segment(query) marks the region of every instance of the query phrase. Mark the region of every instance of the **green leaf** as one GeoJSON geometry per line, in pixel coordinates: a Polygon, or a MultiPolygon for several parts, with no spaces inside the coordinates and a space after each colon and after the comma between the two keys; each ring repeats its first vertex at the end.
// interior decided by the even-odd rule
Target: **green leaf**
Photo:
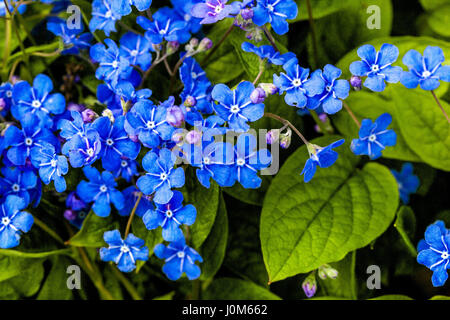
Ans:
{"type": "Polygon", "coordinates": [[[212,283],[204,293],[203,298],[207,300],[280,300],[280,297],[274,294],[267,289],[259,286],[250,281],[242,280],[234,278],[221,278],[213,281],[212,283]]]}
{"type": "Polygon", "coordinates": [[[153,300],[173,300],[174,294],[175,296],[175,291],[172,291],[168,293],[160,296],[158,296],[152,299],[153,300]]]}
{"type": "Polygon", "coordinates": [[[450,23],[450,4],[447,4],[449,5],[441,6],[436,9],[428,16],[427,21],[431,29],[438,34],[443,36],[446,37],[450,37],[450,30],[448,27],[450,23]]]}
{"type": "Polygon", "coordinates": [[[450,4],[450,0],[420,0],[420,2],[424,9],[428,11],[429,10],[433,10],[438,8],[438,7],[450,4]]]}
{"type": "Polygon", "coordinates": [[[225,202],[222,195],[220,195],[218,213],[210,233],[200,249],[200,253],[204,261],[201,266],[202,272],[200,280],[204,280],[212,278],[217,272],[221,266],[225,256],[228,237],[228,220],[225,202]]]}
{"type": "MultiPolygon", "coordinates": [[[[316,175],[310,183],[304,183],[300,173],[308,157],[306,146],[299,148],[285,163],[278,174],[273,180],[265,199],[262,212],[260,234],[263,255],[270,282],[278,281],[297,274],[309,272],[324,264],[341,260],[349,252],[367,245],[384,232],[394,218],[399,198],[397,183],[388,168],[376,163],[368,163],[361,169],[356,168],[359,158],[352,154],[347,143],[335,150],[339,153],[339,160],[329,168],[318,168],[316,175]]],[[[337,136],[326,136],[312,141],[312,143],[325,146],[341,138],[337,136]]]]}
{"type": "Polygon", "coordinates": [[[437,295],[435,297],[434,295],[431,299],[430,297],[430,300],[450,300],[450,297],[449,296],[437,295]]]}
{"type": "Polygon", "coordinates": [[[406,206],[402,206],[397,213],[397,217],[395,221],[394,225],[399,233],[404,243],[413,257],[416,258],[417,256],[417,252],[415,247],[412,243],[410,239],[414,236],[415,228],[416,221],[414,213],[410,207],[406,206]]]}
{"type": "Polygon", "coordinates": [[[35,294],[39,289],[44,276],[44,268],[41,262],[35,262],[30,265],[30,267],[25,270],[19,270],[19,274],[7,280],[0,283],[0,299],[5,300],[16,299],[20,298],[29,297],[35,294]]]}
{"type": "MultiPolygon", "coordinates": [[[[309,0],[311,3],[312,15],[314,19],[318,19],[331,14],[345,9],[349,7],[355,0],[340,1],[330,0],[309,0]]],[[[308,0],[298,0],[296,1],[298,8],[298,14],[296,18],[291,21],[297,21],[308,20],[309,17],[306,2],[308,0]]]]}
{"type": "Polygon", "coordinates": [[[0,282],[10,279],[33,267],[36,264],[41,264],[45,260],[40,258],[36,259],[32,259],[2,255],[0,253],[0,282]]]}
{"type": "Polygon", "coordinates": [[[61,249],[45,252],[24,252],[16,250],[8,249],[0,249],[0,255],[8,256],[13,257],[30,258],[44,258],[55,255],[71,255],[72,251],[70,248],[66,248],[68,249],[61,249]]]}
{"type": "Polygon", "coordinates": [[[69,275],[66,272],[68,266],[73,264],[70,260],[64,257],[54,257],[52,265],[49,274],[45,280],[41,289],[37,297],[38,300],[68,300],[73,299],[73,291],[67,287],[67,280],[69,275]]]}
{"type": "Polygon", "coordinates": [[[119,225],[111,216],[107,217],[99,217],[91,210],[84,221],[82,226],[78,233],[77,233],[69,240],[69,244],[74,246],[85,247],[100,247],[105,245],[103,238],[104,233],[111,230],[118,229],[119,225]]]}
{"type": "Polygon", "coordinates": [[[373,298],[367,300],[413,300],[413,299],[405,295],[398,295],[393,294],[389,295],[385,295],[373,298]]]}

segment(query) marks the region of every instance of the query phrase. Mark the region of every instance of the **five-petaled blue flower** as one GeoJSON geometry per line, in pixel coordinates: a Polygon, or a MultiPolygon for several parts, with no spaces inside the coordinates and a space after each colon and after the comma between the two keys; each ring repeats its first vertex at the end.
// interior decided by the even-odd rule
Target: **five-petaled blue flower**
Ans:
{"type": "Polygon", "coordinates": [[[165,259],[165,264],[162,269],[168,278],[173,281],[178,280],[184,272],[190,281],[191,280],[197,279],[201,273],[200,267],[195,264],[196,261],[203,262],[202,257],[193,249],[186,245],[184,237],[183,237],[178,240],[170,243],[167,247],[163,244],[159,244],[154,248],[154,252],[157,257],[161,259],[165,259]]]}
{"type": "Polygon", "coordinates": [[[368,155],[373,160],[374,160],[382,156],[382,151],[388,146],[394,146],[396,143],[396,133],[391,129],[386,129],[392,121],[391,115],[387,113],[384,113],[377,118],[373,123],[371,119],[366,119],[362,120],[359,132],[359,139],[354,139],[351,144],[351,150],[357,155],[368,155]]]}
{"type": "MultiPolygon", "coordinates": [[[[309,69],[305,69],[299,66],[297,59],[293,58],[282,66],[286,73],[281,73],[280,76],[273,74],[273,83],[280,90],[279,93],[282,94],[286,92],[285,99],[284,97],[286,103],[291,106],[295,106],[299,108],[303,108],[307,105],[308,99],[323,92],[325,85],[324,81],[318,73],[313,73],[311,78],[308,80],[309,73],[309,69]]],[[[308,108],[314,109],[314,104],[309,104],[308,108]]]]}
{"type": "Polygon", "coordinates": [[[380,92],[384,90],[386,85],[385,81],[389,83],[397,83],[400,79],[403,68],[391,65],[398,59],[399,51],[397,47],[391,44],[383,44],[378,52],[376,50],[372,45],[366,44],[357,49],[358,56],[363,60],[353,62],[350,66],[350,70],[353,75],[361,77],[363,76],[367,76],[367,78],[364,82],[364,86],[375,92],[380,92]]]}
{"type": "Polygon", "coordinates": [[[316,171],[317,167],[325,168],[329,167],[335,163],[338,158],[338,153],[332,149],[341,146],[346,140],[342,139],[337,141],[325,147],[321,147],[317,145],[312,144],[308,144],[307,146],[309,154],[309,158],[306,162],[301,174],[304,175],[304,182],[309,182],[313,177],[316,171]]]}
{"type": "Polygon", "coordinates": [[[126,240],[122,240],[119,230],[112,230],[104,233],[104,240],[109,246],[100,248],[100,257],[102,261],[110,261],[115,263],[120,271],[125,272],[132,272],[136,267],[136,260],[148,261],[149,252],[148,247],[144,246],[145,242],[144,240],[138,238],[131,233],[127,236],[126,240]]]}
{"type": "Polygon", "coordinates": [[[26,211],[22,211],[27,206],[27,202],[23,198],[9,194],[1,205],[0,216],[0,248],[5,249],[15,247],[19,245],[22,232],[28,232],[31,228],[34,222],[33,216],[26,211]]]}
{"type": "Polygon", "coordinates": [[[108,0],[95,0],[92,4],[92,18],[89,23],[89,27],[92,33],[96,30],[103,30],[107,37],[109,36],[111,31],[116,32],[115,25],[116,21],[120,20],[122,16],[117,10],[112,10],[112,1],[108,0]]]}
{"type": "Polygon", "coordinates": [[[150,8],[152,1],[153,0],[114,0],[116,1],[111,1],[112,3],[112,7],[111,5],[112,10],[121,15],[125,16],[131,13],[132,11],[131,5],[134,5],[138,10],[139,11],[144,11],[150,8]]]}
{"type": "Polygon", "coordinates": [[[147,70],[150,66],[152,62],[152,54],[148,51],[154,51],[150,42],[146,37],[130,32],[128,32],[121,37],[120,42],[120,51],[122,56],[129,60],[131,65],[136,65],[140,66],[143,70],[147,70]]]}
{"type": "Polygon", "coordinates": [[[8,195],[14,195],[19,197],[23,199],[28,204],[31,200],[33,195],[32,194],[37,184],[37,177],[33,171],[29,169],[20,170],[19,168],[4,167],[0,169],[4,177],[0,179],[1,194],[5,197],[8,195]]]}
{"type": "Polygon", "coordinates": [[[443,222],[442,221],[438,221],[427,227],[425,234],[425,244],[423,241],[417,257],[417,262],[424,265],[432,271],[433,271],[432,280],[433,286],[438,287],[444,285],[448,277],[447,269],[449,268],[450,254],[449,247],[450,249],[450,235],[443,222]]]}
{"type": "Polygon", "coordinates": [[[176,155],[169,150],[164,148],[159,151],[159,157],[155,152],[149,151],[144,157],[142,161],[142,166],[145,170],[146,174],[138,179],[136,184],[141,191],[146,195],[154,194],[154,202],[160,204],[165,204],[169,202],[173,195],[172,188],[182,187],[185,182],[185,177],[183,168],[179,167],[175,169],[174,165],[176,161],[176,155]]]}
{"type": "Polygon", "coordinates": [[[268,62],[275,65],[282,65],[292,59],[296,57],[294,53],[290,52],[283,54],[277,51],[270,45],[263,45],[258,47],[251,43],[247,42],[243,42],[241,46],[242,50],[246,52],[251,52],[257,55],[262,59],[267,59],[268,62]]]}
{"type": "Polygon", "coordinates": [[[312,78],[315,78],[315,73],[319,74],[324,81],[325,85],[323,92],[315,96],[308,100],[308,109],[314,109],[321,105],[324,112],[328,114],[334,114],[342,109],[342,99],[348,98],[350,87],[348,80],[337,80],[343,72],[340,69],[332,65],[328,64],[324,68],[323,73],[321,70],[317,70],[313,73],[312,78]]]}
{"type": "Polygon", "coordinates": [[[261,26],[267,23],[270,23],[277,34],[282,35],[288,32],[289,28],[289,23],[285,20],[297,18],[296,17],[298,13],[298,8],[296,3],[292,0],[257,0],[257,5],[254,9],[253,21],[256,25],[261,26]]]}
{"type": "Polygon", "coordinates": [[[211,24],[228,17],[233,14],[238,14],[243,4],[237,1],[236,1],[229,5],[225,4],[229,1],[227,0],[205,0],[204,2],[198,3],[192,7],[191,12],[192,16],[202,19],[200,22],[202,24],[211,24]]]}
{"type": "Polygon", "coordinates": [[[424,51],[423,57],[419,52],[413,49],[407,52],[402,59],[403,63],[409,68],[409,71],[403,71],[401,76],[400,81],[404,86],[410,89],[416,88],[419,84],[423,90],[433,90],[439,87],[441,81],[450,82],[450,66],[443,66],[442,64],[445,59],[444,54],[442,49],[438,47],[428,46],[424,51]]]}
{"type": "Polygon", "coordinates": [[[162,236],[165,241],[175,241],[185,236],[180,228],[181,225],[192,225],[195,221],[197,212],[194,206],[190,204],[183,206],[183,197],[182,193],[175,190],[172,198],[167,204],[157,204],[154,209],[150,209],[143,215],[143,221],[147,229],[152,230],[157,228],[160,226],[162,229],[162,236]]]}
{"type": "Polygon", "coordinates": [[[408,204],[410,195],[411,194],[416,192],[420,184],[420,180],[417,176],[413,174],[413,165],[410,163],[404,163],[400,172],[394,170],[390,170],[396,179],[399,188],[400,198],[402,199],[403,203],[408,204]]]}
{"type": "Polygon", "coordinates": [[[91,164],[98,159],[101,149],[102,145],[100,139],[99,134],[96,130],[89,129],[82,135],[76,134],[63,146],[68,148],[63,148],[63,153],[67,151],[71,165],[76,168],[91,164]]]}
{"type": "Polygon", "coordinates": [[[6,83],[2,83],[0,86],[0,114],[4,116],[7,114],[11,107],[13,102],[13,86],[11,83],[7,82],[6,83]]]}
{"type": "Polygon", "coordinates": [[[59,93],[50,94],[53,89],[53,84],[50,78],[43,74],[38,74],[33,81],[33,88],[27,81],[22,81],[14,85],[13,92],[14,106],[11,110],[13,116],[19,121],[29,114],[35,114],[40,120],[42,125],[48,127],[52,126],[53,122],[50,116],[62,114],[65,110],[66,105],[64,96],[59,93]]]}
{"type": "Polygon", "coordinates": [[[138,172],[137,162],[134,160],[129,159],[125,158],[120,159],[120,164],[118,167],[115,171],[115,178],[120,177],[124,178],[127,182],[130,182],[133,177],[139,175],[138,172]]]}
{"type": "Polygon", "coordinates": [[[83,201],[87,203],[94,202],[92,208],[95,214],[101,217],[109,216],[111,209],[110,203],[113,203],[117,210],[121,210],[124,206],[124,197],[121,192],[116,189],[117,185],[112,174],[108,171],[104,171],[100,174],[98,170],[92,167],[84,167],[83,171],[86,177],[90,180],[89,182],[82,180],[77,187],[77,193],[83,201]]]}
{"type": "Polygon", "coordinates": [[[65,46],[69,47],[63,51],[62,50],[62,54],[78,54],[80,50],[87,49],[92,45],[90,43],[93,37],[91,33],[82,33],[84,29],[83,25],[79,28],[69,28],[67,23],[65,20],[58,18],[51,18],[47,23],[47,29],[57,36],[61,37],[65,46]]]}
{"type": "Polygon", "coordinates": [[[236,89],[232,90],[224,84],[217,84],[213,89],[211,95],[212,97],[217,103],[213,105],[214,109],[219,116],[226,121],[227,121],[230,128],[236,131],[241,131],[246,132],[249,128],[248,122],[252,122],[261,118],[264,114],[264,104],[262,103],[255,104],[250,100],[250,96],[253,90],[255,89],[253,84],[248,81],[244,81],[238,84],[236,89]]]}

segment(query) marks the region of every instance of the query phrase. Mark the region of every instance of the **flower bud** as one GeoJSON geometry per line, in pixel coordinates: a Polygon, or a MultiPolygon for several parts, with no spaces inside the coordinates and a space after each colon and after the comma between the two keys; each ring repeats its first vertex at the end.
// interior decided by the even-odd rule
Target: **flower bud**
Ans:
{"type": "Polygon", "coordinates": [[[201,142],[201,133],[195,130],[192,130],[187,133],[185,137],[186,142],[190,144],[197,144],[200,140],[201,142]]]}
{"type": "Polygon", "coordinates": [[[266,94],[266,96],[273,95],[277,93],[278,91],[278,89],[274,84],[270,83],[260,83],[258,87],[264,90],[266,94]]]}
{"type": "Polygon", "coordinates": [[[240,11],[241,15],[244,20],[248,20],[252,19],[254,14],[252,9],[250,8],[246,8],[240,11]]]}
{"type": "Polygon", "coordinates": [[[0,111],[3,111],[5,109],[6,105],[6,101],[2,98],[0,98],[0,111]]]}
{"type": "Polygon", "coordinates": [[[212,40],[206,37],[202,39],[198,47],[198,52],[203,52],[208,50],[211,49],[211,48],[213,44],[212,40]]]}
{"type": "Polygon", "coordinates": [[[176,132],[172,135],[171,140],[177,144],[178,145],[182,145],[185,138],[184,130],[180,130],[180,132],[176,132]]]}
{"type": "Polygon", "coordinates": [[[263,89],[258,87],[259,88],[254,89],[251,94],[250,97],[250,101],[251,99],[252,103],[257,104],[264,102],[266,95],[265,91],[263,89]]]}
{"type": "Polygon", "coordinates": [[[199,40],[196,38],[192,38],[189,42],[189,43],[185,45],[185,49],[187,53],[187,54],[192,55],[195,51],[195,50],[199,43],[199,40]]]}
{"type": "Polygon", "coordinates": [[[181,127],[184,122],[184,115],[182,109],[178,106],[175,105],[170,107],[167,110],[166,117],[166,121],[171,125],[175,127],[181,127]]]}
{"type": "Polygon", "coordinates": [[[196,98],[192,96],[188,96],[184,102],[184,106],[188,108],[194,107],[197,103],[197,102],[196,98]]]}
{"type": "Polygon", "coordinates": [[[273,129],[269,131],[268,131],[266,135],[266,143],[268,144],[272,144],[278,142],[278,141],[280,137],[280,130],[278,129],[273,129]]]}
{"type": "Polygon", "coordinates": [[[97,113],[90,109],[85,109],[82,113],[82,118],[85,123],[89,123],[92,122],[99,117],[97,113]]]}
{"type": "Polygon", "coordinates": [[[358,76],[354,76],[354,74],[350,79],[350,85],[355,89],[353,90],[359,91],[361,88],[362,83],[362,79],[358,76]]]}
{"type": "Polygon", "coordinates": [[[291,142],[292,132],[290,128],[288,128],[286,132],[280,135],[280,144],[281,148],[286,149],[289,147],[291,142]]]}
{"type": "Polygon", "coordinates": [[[72,221],[76,219],[77,217],[77,216],[76,212],[70,209],[68,209],[64,211],[64,216],[67,220],[72,221]]]}
{"type": "Polygon", "coordinates": [[[332,279],[336,279],[338,275],[338,271],[327,264],[325,264],[320,267],[319,266],[318,273],[320,278],[322,279],[326,279],[327,277],[332,279]]]}
{"type": "Polygon", "coordinates": [[[310,298],[314,296],[317,290],[317,283],[314,272],[312,272],[306,277],[302,284],[302,288],[305,294],[308,298],[310,298]]]}
{"type": "Polygon", "coordinates": [[[19,76],[14,75],[11,79],[11,83],[14,85],[15,84],[21,80],[19,76]]]}
{"type": "Polygon", "coordinates": [[[114,122],[115,120],[114,116],[111,110],[110,109],[106,109],[102,112],[102,116],[107,117],[109,118],[111,122],[114,122]]]}
{"type": "Polygon", "coordinates": [[[180,45],[178,41],[169,41],[167,44],[166,48],[168,56],[169,55],[175,53],[179,48],[180,45]]]}
{"type": "Polygon", "coordinates": [[[85,109],[84,105],[80,104],[77,104],[73,102],[69,102],[67,106],[67,110],[72,111],[76,111],[81,112],[85,110],[85,109]]]}
{"type": "Polygon", "coordinates": [[[73,191],[67,196],[66,201],[66,206],[72,210],[74,211],[78,211],[83,209],[86,208],[86,204],[80,199],[76,193],[76,192],[73,191]]]}

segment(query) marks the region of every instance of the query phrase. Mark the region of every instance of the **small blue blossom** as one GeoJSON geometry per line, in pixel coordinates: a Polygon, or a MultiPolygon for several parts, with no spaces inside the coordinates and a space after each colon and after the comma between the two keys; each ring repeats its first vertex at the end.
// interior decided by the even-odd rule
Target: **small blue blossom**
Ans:
{"type": "MultiPolygon", "coordinates": [[[[122,191],[125,201],[123,209],[118,211],[119,215],[124,216],[129,216],[132,210],[136,203],[140,193],[142,193],[133,185],[122,191]]],[[[142,217],[149,210],[153,209],[154,207],[151,196],[143,195],[139,203],[135,213],[137,216],[142,217]]]]}
{"type": "MultiPolygon", "coordinates": [[[[286,73],[280,73],[280,76],[273,74],[273,84],[280,90],[279,93],[282,94],[286,92],[285,99],[284,97],[286,103],[291,106],[295,106],[299,108],[304,108],[307,104],[309,98],[322,93],[325,87],[324,81],[319,74],[313,72],[311,79],[308,79],[309,73],[309,69],[305,69],[299,66],[297,59],[296,58],[290,60],[282,66],[286,73]]],[[[307,107],[311,108],[318,107],[311,104],[307,107]]]]}
{"type": "Polygon", "coordinates": [[[304,175],[304,182],[309,182],[313,177],[315,173],[318,166],[322,168],[327,168],[334,164],[338,158],[338,153],[332,149],[341,146],[345,141],[343,138],[325,147],[322,147],[312,144],[307,145],[309,156],[301,173],[301,175],[304,175]]]}
{"type": "Polygon", "coordinates": [[[10,195],[4,201],[1,205],[0,216],[0,248],[5,249],[15,247],[19,245],[22,233],[27,232],[30,230],[34,222],[33,216],[27,212],[21,211],[27,207],[27,202],[18,196],[10,195]]]}
{"type": "Polygon", "coordinates": [[[113,108],[117,108],[123,113],[123,109],[121,103],[122,98],[126,103],[130,102],[134,104],[140,100],[144,100],[150,98],[152,94],[151,90],[147,88],[141,89],[136,91],[134,87],[131,82],[125,81],[120,81],[114,89],[114,91],[110,91],[109,95],[115,95],[115,97],[109,96],[111,97],[102,96],[108,94],[106,90],[102,92],[105,89],[100,89],[100,85],[97,91],[97,96],[101,99],[107,99],[103,102],[108,105],[108,109],[109,107],[113,112],[113,108]],[[110,100],[113,104],[117,103],[117,107],[116,106],[110,107],[109,102],[110,100]]]}
{"type": "Polygon", "coordinates": [[[67,196],[66,201],[66,207],[69,208],[74,211],[79,211],[86,208],[87,206],[79,197],[74,190],[67,196]]]}
{"type": "Polygon", "coordinates": [[[184,20],[186,23],[186,27],[190,33],[195,34],[202,28],[200,23],[201,19],[193,17],[191,13],[192,7],[198,3],[202,2],[202,0],[170,0],[173,6],[176,14],[178,15],[180,20],[184,20]]]}
{"type": "Polygon", "coordinates": [[[68,28],[67,23],[65,20],[58,18],[51,18],[47,23],[47,29],[57,36],[61,37],[65,46],[70,48],[65,49],[61,54],[78,54],[80,50],[88,49],[91,45],[90,43],[93,37],[91,33],[82,33],[84,28],[81,23],[81,28],[68,28]]]}
{"type": "Polygon", "coordinates": [[[33,81],[33,86],[32,88],[28,82],[21,81],[14,85],[13,92],[14,106],[11,110],[13,116],[20,121],[28,114],[35,114],[40,120],[42,124],[47,127],[51,127],[53,123],[51,115],[55,115],[62,114],[65,110],[66,105],[64,96],[59,93],[50,94],[53,89],[53,84],[50,78],[43,74],[38,74],[33,81]]]}
{"type": "Polygon", "coordinates": [[[48,185],[52,181],[54,181],[54,185],[57,192],[64,192],[66,189],[66,182],[63,175],[67,174],[69,168],[67,160],[65,156],[56,154],[55,149],[52,145],[47,143],[43,143],[41,147],[33,148],[31,152],[31,157],[33,165],[37,168],[39,168],[39,174],[41,179],[44,184],[48,185]]]}
{"type": "Polygon", "coordinates": [[[155,209],[149,209],[143,217],[143,221],[147,229],[150,230],[156,229],[160,226],[162,229],[162,236],[165,241],[175,241],[185,236],[180,228],[181,225],[192,225],[195,221],[197,212],[194,206],[190,204],[183,207],[183,197],[182,193],[178,191],[174,191],[174,194],[171,200],[166,204],[157,204],[155,209]]]}
{"type": "Polygon", "coordinates": [[[0,169],[3,176],[0,180],[1,194],[5,197],[8,195],[14,195],[21,198],[28,204],[34,198],[32,193],[36,186],[38,182],[37,177],[33,171],[29,169],[20,170],[19,168],[5,167],[0,169]]]}
{"type": "Polygon", "coordinates": [[[99,30],[103,30],[107,37],[112,32],[116,32],[115,25],[116,21],[120,20],[122,16],[115,10],[112,10],[111,5],[112,1],[108,0],[94,0],[92,4],[92,18],[89,23],[89,27],[92,32],[99,30]]]}
{"type": "Polygon", "coordinates": [[[184,237],[183,237],[178,240],[170,243],[167,247],[163,244],[159,244],[155,247],[154,252],[157,257],[165,260],[165,264],[162,269],[168,278],[173,281],[178,280],[184,272],[189,280],[195,280],[200,276],[201,272],[200,267],[195,264],[196,261],[203,262],[202,257],[193,249],[186,245],[184,237]]]}
{"type": "Polygon", "coordinates": [[[314,78],[316,72],[324,80],[325,86],[322,93],[319,94],[308,100],[308,109],[314,109],[321,106],[324,112],[328,114],[334,114],[342,109],[342,100],[348,97],[350,89],[349,81],[345,80],[337,80],[342,73],[340,69],[332,65],[328,64],[324,67],[323,73],[321,70],[316,70],[311,77],[314,78]]]}
{"type": "Polygon", "coordinates": [[[121,56],[127,58],[131,65],[136,65],[140,66],[143,70],[147,70],[150,66],[152,62],[152,54],[148,51],[154,51],[150,42],[146,37],[130,32],[128,32],[121,37],[120,42],[120,48],[121,56]]]}
{"type": "Polygon", "coordinates": [[[238,14],[241,8],[242,4],[236,1],[229,5],[225,4],[229,1],[227,0],[205,0],[204,2],[198,3],[192,7],[191,11],[191,15],[197,18],[202,19],[200,22],[202,24],[209,24],[214,23],[228,17],[232,15],[238,14]]]}
{"type": "MultiPolygon", "coordinates": [[[[92,164],[93,162],[97,160],[100,154],[101,150],[101,143],[99,134],[96,130],[88,129],[84,135],[80,135],[76,134],[65,146],[67,145],[67,153],[69,157],[69,160],[72,166],[72,167],[76,168],[92,164]]],[[[62,151],[66,151],[64,147],[62,151]]]]}
{"type": "Polygon", "coordinates": [[[113,172],[119,169],[123,157],[134,160],[140,152],[141,145],[137,142],[133,142],[128,136],[124,129],[125,116],[120,116],[115,118],[114,124],[108,117],[102,117],[98,118],[92,123],[91,128],[96,130],[99,134],[100,139],[102,143],[100,156],[102,159],[102,165],[104,169],[113,172]]]}
{"type": "Polygon", "coordinates": [[[7,82],[6,83],[2,83],[0,86],[0,102],[0,113],[1,115],[6,116],[6,115],[11,108],[11,107],[13,103],[13,86],[11,83],[7,82]]]}
{"type": "Polygon", "coordinates": [[[137,162],[134,160],[128,159],[123,157],[120,161],[120,165],[115,171],[115,176],[116,178],[120,177],[124,178],[127,182],[131,181],[133,177],[138,176],[138,169],[137,162]]]}
{"type": "Polygon", "coordinates": [[[247,42],[243,42],[241,46],[242,50],[246,52],[251,52],[257,55],[262,59],[267,59],[268,62],[275,65],[283,65],[290,60],[296,57],[294,53],[290,52],[284,53],[286,54],[281,54],[277,51],[270,45],[264,45],[257,47],[251,43],[247,42]]]}
{"type": "Polygon", "coordinates": [[[159,152],[159,157],[156,153],[149,151],[144,157],[142,161],[142,166],[145,170],[146,174],[138,179],[136,186],[146,195],[150,195],[154,193],[154,202],[158,204],[165,204],[169,202],[173,195],[172,188],[182,187],[185,182],[185,177],[183,168],[179,167],[175,169],[174,166],[176,160],[176,156],[168,149],[161,149],[159,152]]]}
{"type": "Polygon", "coordinates": [[[145,242],[144,240],[138,238],[131,233],[127,236],[126,240],[122,240],[120,233],[117,229],[112,231],[108,231],[104,233],[104,240],[108,245],[110,247],[102,247],[100,250],[100,257],[102,261],[110,261],[115,263],[120,271],[125,272],[132,272],[136,267],[136,260],[148,261],[149,252],[148,247],[144,246],[145,242]]]}
{"type": "Polygon", "coordinates": [[[132,11],[131,5],[133,5],[141,12],[146,10],[149,9],[152,3],[152,0],[114,0],[116,1],[112,1],[112,5],[111,7],[113,11],[120,15],[125,16],[131,13],[132,11]]]}
{"type": "Polygon", "coordinates": [[[282,35],[288,32],[289,28],[289,23],[285,20],[295,19],[298,13],[298,8],[296,3],[292,0],[257,0],[257,6],[253,10],[254,13],[253,17],[253,21],[256,25],[261,26],[269,22],[277,34],[282,35]]]}
{"type": "Polygon", "coordinates": [[[126,116],[125,129],[129,135],[137,136],[144,146],[151,148],[155,148],[159,146],[162,140],[170,140],[174,131],[174,127],[167,123],[166,116],[167,110],[162,106],[156,106],[150,101],[146,100],[142,100],[137,102],[127,114],[126,116]]]}
{"type": "Polygon", "coordinates": [[[440,84],[440,80],[447,82],[450,82],[450,66],[443,66],[442,64],[445,60],[444,54],[442,48],[429,46],[424,51],[423,57],[419,52],[413,49],[407,52],[402,59],[403,63],[409,68],[409,71],[403,71],[401,76],[400,81],[404,86],[410,89],[416,88],[419,84],[423,90],[434,90],[438,88],[440,84]]]}
{"type": "Polygon", "coordinates": [[[367,78],[364,82],[364,86],[375,92],[380,92],[384,90],[386,85],[385,81],[389,83],[397,83],[400,79],[402,72],[402,68],[397,66],[395,67],[391,65],[398,59],[399,51],[397,47],[391,44],[383,44],[378,52],[376,50],[373,46],[366,44],[357,49],[358,56],[363,60],[353,62],[350,66],[350,70],[353,75],[361,77],[363,76],[367,76],[367,78]]]}
{"type": "MultiPolygon", "coordinates": [[[[4,1],[0,1],[0,17],[2,17],[6,16],[7,11],[6,8],[5,3],[4,1]]],[[[8,4],[8,8],[10,12],[13,12],[14,8],[12,4],[12,2],[15,6],[19,1],[15,0],[6,0],[7,4],[8,4]]],[[[18,7],[18,11],[20,14],[24,14],[26,10],[27,6],[26,4],[22,4],[18,7]]]]}
{"type": "Polygon", "coordinates": [[[420,180],[417,176],[413,174],[413,165],[410,163],[404,163],[400,172],[394,170],[390,170],[396,179],[399,188],[400,198],[402,199],[403,203],[408,204],[410,195],[416,192],[420,184],[420,180]]]}
{"type": "Polygon", "coordinates": [[[369,119],[362,120],[359,132],[359,139],[354,139],[351,144],[351,150],[357,155],[368,155],[373,160],[374,160],[382,156],[382,151],[388,146],[394,146],[396,143],[396,133],[392,130],[387,128],[392,121],[391,114],[385,113],[381,115],[373,122],[369,119]]]}
{"type": "Polygon", "coordinates": [[[432,280],[433,286],[438,287],[444,285],[448,277],[447,269],[449,268],[450,254],[449,250],[450,246],[450,235],[443,222],[442,221],[438,221],[427,227],[425,234],[425,243],[422,242],[422,247],[417,256],[417,262],[424,265],[432,271],[433,271],[432,280]]]}
{"type": "Polygon", "coordinates": [[[100,174],[98,170],[92,167],[84,167],[83,171],[85,175],[89,180],[89,182],[83,180],[78,184],[76,192],[85,203],[94,202],[92,209],[97,216],[104,217],[109,216],[111,209],[110,203],[113,203],[117,210],[123,209],[125,200],[121,192],[116,189],[117,185],[112,174],[108,171],[104,171],[100,174]]]}
{"type": "Polygon", "coordinates": [[[219,84],[214,87],[211,94],[212,97],[217,103],[213,105],[215,111],[223,120],[227,121],[230,128],[236,131],[241,131],[246,132],[249,128],[248,122],[253,122],[261,118],[264,114],[264,103],[255,104],[250,100],[250,96],[255,87],[250,81],[244,81],[238,84],[236,89],[232,90],[224,84],[219,84]]]}

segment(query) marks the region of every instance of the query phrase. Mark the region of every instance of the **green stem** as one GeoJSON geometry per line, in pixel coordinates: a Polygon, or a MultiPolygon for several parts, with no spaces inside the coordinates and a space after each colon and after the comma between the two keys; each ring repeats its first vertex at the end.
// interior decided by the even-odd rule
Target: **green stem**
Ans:
{"type": "Polygon", "coordinates": [[[253,85],[257,85],[256,84],[259,80],[265,70],[266,59],[261,60],[260,58],[259,71],[259,72],[253,82],[253,85]]]}
{"type": "Polygon", "coordinates": [[[288,125],[300,138],[304,143],[304,144],[308,145],[309,143],[308,141],[292,123],[286,119],[283,118],[275,114],[266,112],[264,114],[265,117],[268,117],[276,120],[284,124],[284,125],[288,125]]]}
{"type": "Polygon", "coordinates": [[[110,264],[110,266],[113,272],[116,277],[122,284],[128,292],[133,299],[134,300],[143,300],[143,299],[137,291],[133,284],[118,270],[116,266],[110,264]]]}
{"type": "Polygon", "coordinates": [[[345,101],[342,101],[344,107],[349,114],[350,116],[358,127],[359,128],[362,126],[348,105],[345,101]]]}
{"type": "Polygon", "coordinates": [[[318,66],[318,48],[314,21],[312,11],[312,7],[310,1],[311,0],[306,0],[306,3],[308,14],[309,23],[311,28],[311,34],[313,42],[314,59],[316,67],[318,66]]]}
{"type": "Polygon", "coordinates": [[[125,232],[124,238],[126,238],[128,236],[131,226],[131,224],[138,206],[142,197],[142,192],[139,192],[138,199],[137,199],[129,217],[125,232]]]}
{"type": "Polygon", "coordinates": [[[34,219],[34,223],[47,233],[58,242],[63,245],[65,244],[61,237],[56,233],[42,221],[39,219],[34,215],[33,217],[34,219]]]}
{"type": "Polygon", "coordinates": [[[434,91],[435,90],[431,90],[431,92],[437,104],[446,118],[448,123],[450,124],[450,119],[448,115],[444,109],[434,91]]]}
{"type": "Polygon", "coordinates": [[[11,44],[11,29],[12,31],[11,24],[11,19],[13,18],[7,15],[5,21],[5,39],[4,44],[3,65],[3,69],[5,69],[7,64],[7,60],[9,56],[10,52],[11,44]]]}
{"type": "Polygon", "coordinates": [[[269,30],[268,30],[266,26],[263,26],[262,28],[266,37],[269,41],[274,49],[278,52],[280,52],[276,44],[276,42],[273,36],[269,30]]]}
{"type": "Polygon", "coordinates": [[[319,127],[321,131],[325,136],[326,134],[327,136],[328,132],[325,125],[320,119],[315,111],[316,110],[310,110],[310,113],[312,117],[316,123],[319,127]]]}

